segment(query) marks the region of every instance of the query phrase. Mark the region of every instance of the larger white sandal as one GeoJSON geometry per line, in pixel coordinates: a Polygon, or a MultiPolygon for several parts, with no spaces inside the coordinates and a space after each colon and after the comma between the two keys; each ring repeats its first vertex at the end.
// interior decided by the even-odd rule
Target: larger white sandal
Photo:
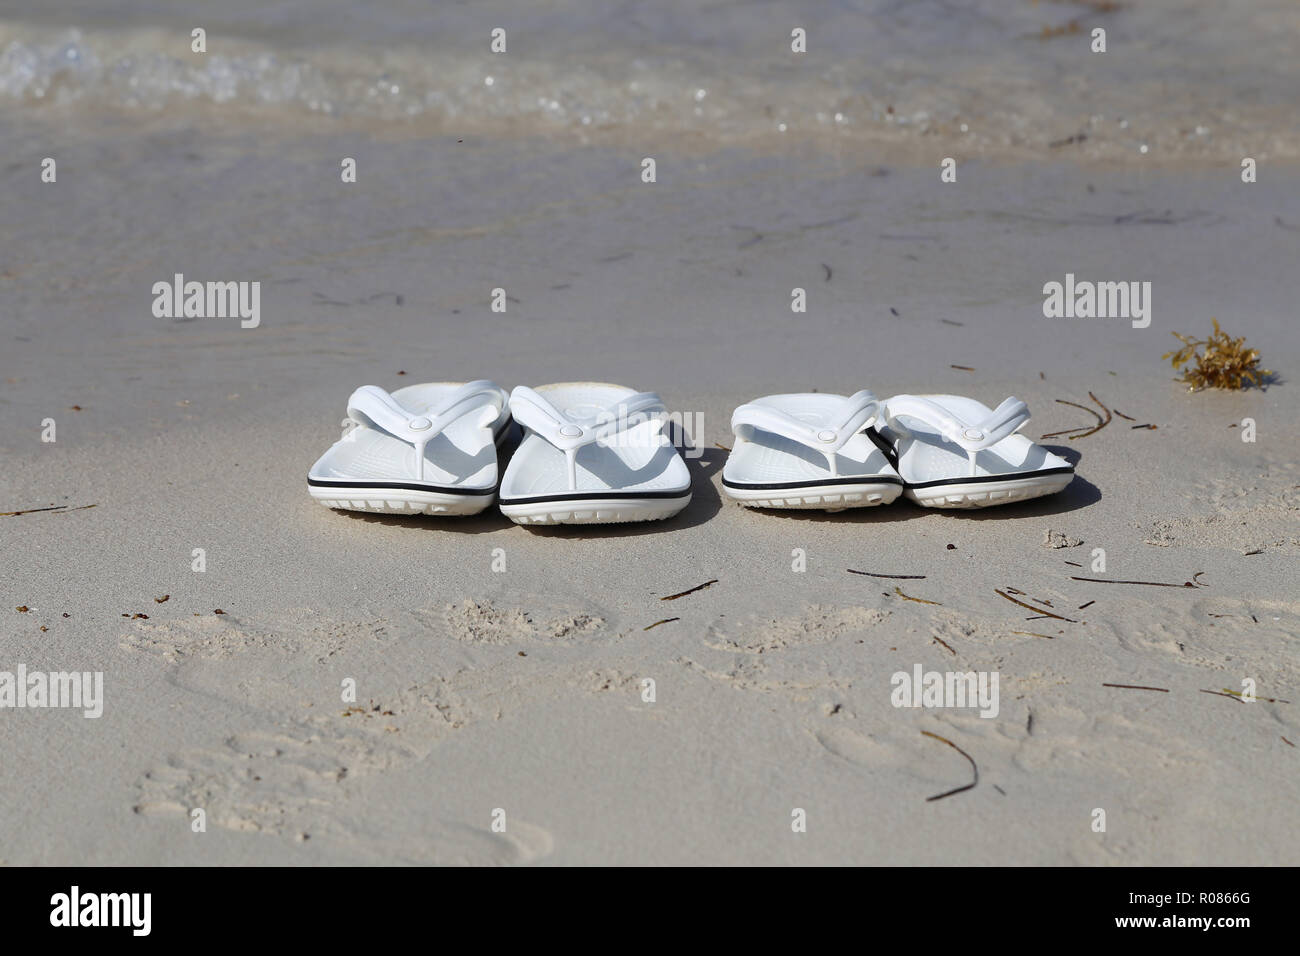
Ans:
{"type": "Polygon", "coordinates": [[[488,380],[466,383],[435,383],[412,385],[390,393],[376,386],[362,386],[349,397],[344,435],[308,471],[308,491],[315,500],[330,508],[377,513],[463,515],[481,512],[494,502],[498,483],[497,446],[508,434],[510,419],[505,391],[488,380]]]}
{"type": "Polygon", "coordinates": [[[508,400],[512,415],[526,431],[503,477],[500,492],[500,511],[519,524],[602,523],[643,521],[667,518],[684,509],[691,499],[689,471],[682,457],[662,432],[665,408],[658,395],[604,383],[563,383],[532,388],[517,386],[508,400]]]}
{"type": "Polygon", "coordinates": [[[866,429],[876,419],[880,405],[870,391],[864,390],[848,397],[822,393],[769,395],[736,408],[731,423],[736,440],[723,470],[722,485],[727,495],[748,507],[837,510],[886,504],[896,499],[902,491],[903,481],[866,429]]]}
{"type": "Polygon", "coordinates": [[[994,410],[973,399],[950,395],[899,395],[884,401],[883,422],[874,429],[905,483],[904,495],[922,506],[945,508],[977,508],[1030,499],[1060,491],[1072,482],[1074,472],[1072,464],[1016,432],[1031,418],[1027,404],[1017,398],[1007,398],[994,410]]]}

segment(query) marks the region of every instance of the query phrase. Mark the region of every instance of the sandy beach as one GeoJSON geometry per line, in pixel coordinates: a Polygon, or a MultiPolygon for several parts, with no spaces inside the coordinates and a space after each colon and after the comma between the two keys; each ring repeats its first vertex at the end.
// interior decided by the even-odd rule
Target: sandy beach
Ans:
{"type": "MultiPolygon", "coordinates": [[[[0,709],[0,864],[735,864],[1294,865],[1300,858],[1300,406],[1294,395],[1300,150],[1243,106],[1245,95],[1191,90],[1199,112],[1241,125],[1209,144],[1162,127],[1142,154],[1119,132],[1050,147],[1083,126],[1062,122],[998,132],[965,150],[957,127],[776,142],[752,131],[643,126],[615,112],[590,136],[475,112],[378,121],[192,99],[153,108],[80,96],[42,104],[1,84],[0,247],[0,670],[103,672],[102,717],[67,708],[0,709]],[[474,518],[402,518],[330,511],[307,497],[306,469],[334,441],[354,387],[482,378],[510,387],[590,379],[655,391],[694,428],[693,502],[678,518],[649,524],[527,529],[491,510],[474,518]],[[1076,464],[1074,483],[1051,498],[969,512],[940,512],[905,503],[835,513],[747,511],[721,494],[732,408],[763,394],[864,389],[1025,399],[1035,416],[1023,432],[1076,464]],[[1274,377],[1265,390],[1189,392],[1161,357],[1181,334],[1207,335],[1212,317],[1257,348],[1274,377]],[[199,280],[260,281],[260,320],[156,318],[150,288],[178,273],[199,280]],[[1045,317],[1044,285],[1067,277],[1152,283],[1151,319],[1045,317]],[[997,675],[998,708],[896,707],[894,676],[929,671],[997,675]],[[1242,183],[1240,157],[1259,158],[1258,182],[1242,183]],[[58,159],[57,183],[40,182],[42,158],[58,159]],[[944,156],[958,157],[956,182],[940,182],[944,156]],[[357,159],[357,182],[340,182],[342,158],[357,159]],[[643,157],[656,158],[657,182],[641,181],[643,157]],[[489,307],[494,287],[508,292],[506,313],[489,307]],[[806,291],[807,312],[791,313],[793,288],[806,291]]],[[[32,48],[89,19],[67,2],[20,40],[32,48]]],[[[1249,103],[1275,119],[1285,111],[1263,93],[1249,103]]],[[[583,68],[612,68],[593,51],[583,68]]]]}

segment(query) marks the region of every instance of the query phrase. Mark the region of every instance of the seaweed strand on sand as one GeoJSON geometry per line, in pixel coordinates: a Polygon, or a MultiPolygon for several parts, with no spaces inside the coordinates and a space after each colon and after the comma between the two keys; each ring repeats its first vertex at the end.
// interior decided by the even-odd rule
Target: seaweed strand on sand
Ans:
{"type": "Polygon", "coordinates": [[[1260,368],[1258,350],[1245,347],[1245,337],[1233,338],[1222,331],[1216,318],[1212,318],[1213,332],[1205,339],[1194,339],[1177,332],[1170,332],[1184,344],[1182,348],[1164,354],[1161,359],[1169,359],[1173,368],[1180,372],[1178,380],[1188,385],[1190,391],[1197,391],[1207,388],[1241,390],[1249,386],[1262,387],[1274,374],[1271,370],[1260,368]]]}
{"type": "Polygon", "coordinates": [[[896,595],[908,601],[929,605],[942,606],[940,602],[937,602],[910,596],[902,592],[901,587],[895,586],[894,591],[896,595]]]}
{"type": "Polygon", "coordinates": [[[973,779],[971,783],[926,798],[926,802],[933,802],[974,788],[978,783],[979,777],[978,766],[971,756],[950,740],[932,732],[922,730],[921,734],[946,744],[951,747],[964,757],[970,763],[973,773],[973,779]]]}
{"type": "Polygon", "coordinates": [[[1027,609],[1035,611],[1039,616],[1061,620],[1068,623],[1080,623],[1074,619],[1070,619],[1027,603],[1018,599],[1003,591],[995,588],[995,593],[1009,601],[1027,609]]]}
{"type": "Polygon", "coordinates": [[[718,579],[711,579],[704,583],[690,589],[660,598],[661,601],[670,601],[678,599],[707,588],[714,584],[718,583],[718,579]]]}

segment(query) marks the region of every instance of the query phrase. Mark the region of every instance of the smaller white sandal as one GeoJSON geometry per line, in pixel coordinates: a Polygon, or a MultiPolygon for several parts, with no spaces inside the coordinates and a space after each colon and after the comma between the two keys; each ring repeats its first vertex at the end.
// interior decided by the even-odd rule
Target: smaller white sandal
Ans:
{"type": "Polygon", "coordinates": [[[1027,404],[1017,398],[1007,398],[995,410],[967,397],[948,395],[897,395],[883,402],[882,422],[874,427],[903,481],[905,497],[925,507],[970,509],[1026,500],[1061,491],[1073,481],[1074,469],[1070,463],[1017,432],[1031,417],[1027,404]]]}
{"type": "Polygon", "coordinates": [[[344,435],[308,470],[308,490],[313,498],[329,508],[376,513],[403,514],[466,515],[481,512],[494,502],[498,483],[497,447],[509,432],[510,418],[505,391],[488,380],[465,383],[435,383],[412,385],[390,393],[376,386],[362,386],[349,397],[344,435]]]}
{"type": "Polygon", "coordinates": [[[821,509],[829,511],[888,504],[901,494],[904,482],[875,441],[869,427],[879,414],[879,404],[870,391],[864,390],[850,396],[820,393],[785,394],[763,397],[735,409],[731,424],[736,440],[723,469],[722,484],[727,495],[745,506],[782,509],[821,509]]]}
{"type": "Polygon", "coordinates": [[[505,471],[500,488],[500,511],[519,524],[580,524],[634,522],[668,518],[685,508],[691,499],[691,477],[685,461],[663,433],[665,406],[657,394],[604,383],[563,383],[530,388],[521,385],[513,390],[509,402],[512,415],[524,429],[524,436],[505,471]]]}

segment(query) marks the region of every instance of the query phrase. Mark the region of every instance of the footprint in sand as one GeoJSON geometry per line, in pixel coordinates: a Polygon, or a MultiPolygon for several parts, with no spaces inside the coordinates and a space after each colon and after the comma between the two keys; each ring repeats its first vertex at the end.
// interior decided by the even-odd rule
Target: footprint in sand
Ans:
{"type": "MultiPolygon", "coordinates": [[[[440,678],[414,686],[384,702],[348,707],[299,719],[281,719],[276,731],[253,730],[230,735],[219,746],[189,749],[172,756],[143,775],[134,811],[146,815],[188,815],[192,808],[204,808],[210,826],[291,837],[305,833],[357,842],[360,838],[349,830],[347,804],[355,794],[353,782],[425,758],[442,739],[479,717],[469,691],[454,680],[440,678]]],[[[495,845],[512,846],[499,840],[482,843],[470,856],[485,863],[527,860],[541,843],[527,840],[514,850],[493,856],[485,851],[495,845]]]]}
{"type": "Polygon", "coordinates": [[[416,618],[429,627],[446,630],[453,638],[467,643],[503,645],[535,640],[568,641],[602,632],[606,625],[605,617],[591,609],[577,610],[553,609],[544,616],[519,608],[504,608],[487,599],[468,599],[437,609],[416,612],[416,618]]]}
{"type": "MultiPolygon", "coordinates": [[[[1056,705],[1034,707],[1032,731],[1019,739],[1011,760],[1019,770],[1040,774],[1045,770],[1100,779],[1114,774],[1142,778],[1157,769],[1191,772],[1210,760],[1209,749],[1174,734],[1166,727],[1140,721],[1121,713],[1114,712],[1091,714],[1074,707],[1056,705]]],[[[1135,697],[1133,706],[1140,706],[1135,697]]]]}
{"type": "Polygon", "coordinates": [[[546,828],[511,817],[508,821],[506,832],[494,832],[487,826],[474,826],[458,820],[439,819],[411,821],[397,833],[374,829],[350,829],[330,835],[327,839],[335,847],[378,864],[458,866],[507,866],[526,865],[550,856],[554,848],[554,837],[546,828]]]}
{"type": "MultiPolygon", "coordinates": [[[[148,771],[139,783],[134,809],[145,816],[184,816],[197,806],[205,809],[209,825],[236,831],[336,841],[350,854],[382,861],[494,863],[525,863],[550,853],[551,839],[547,831],[513,819],[507,835],[440,820],[424,843],[389,842],[387,834],[357,829],[368,815],[348,810],[348,803],[358,797],[355,782],[423,760],[446,738],[474,721],[501,719],[503,705],[523,706],[529,699],[575,683],[592,693],[634,681],[628,674],[590,672],[588,663],[576,679],[571,668],[531,669],[524,674],[511,667],[478,667],[430,677],[363,705],[286,711],[279,677],[240,688],[260,692],[239,702],[244,709],[267,702],[253,722],[260,728],[232,734],[216,745],[179,751],[148,771]]],[[[128,651],[156,655],[190,675],[185,686],[195,682],[219,694],[221,670],[209,665],[245,652],[274,656],[266,663],[295,661],[309,668],[363,639],[392,642],[393,634],[420,637],[429,626],[452,632],[461,640],[492,644],[526,640],[564,643],[607,632],[605,617],[589,609],[553,608],[543,616],[471,599],[403,624],[377,620],[345,621],[294,618],[283,630],[274,622],[252,627],[228,615],[137,625],[121,642],[128,651]]]]}
{"type": "MultiPolygon", "coordinates": [[[[120,637],[118,646],[128,651],[156,656],[174,665],[189,661],[218,661],[251,652],[271,651],[289,658],[311,653],[319,664],[363,640],[391,644],[413,624],[376,617],[355,620],[325,618],[312,611],[287,612],[267,621],[247,622],[231,614],[206,614],[185,618],[133,622],[131,630],[120,637]]],[[[414,626],[446,634],[468,643],[503,645],[533,640],[567,642],[608,632],[606,617],[594,608],[553,607],[542,615],[519,608],[503,608],[488,600],[466,599],[455,605],[412,612],[414,626]]]]}
{"type": "Polygon", "coordinates": [[[754,616],[741,620],[712,624],[702,641],[715,650],[762,654],[793,647],[829,643],[843,636],[867,631],[884,621],[890,612],[878,609],[859,607],[841,607],[808,606],[800,615],[782,618],[769,618],[754,616]]]}
{"type": "Polygon", "coordinates": [[[460,824],[448,825],[428,852],[415,857],[412,862],[442,865],[525,865],[549,856],[555,847],[552,834],[545,828],[511,818],[504,834],[460,824]]]}
{"type": "MultiPolygon", "coordinates": [[[[530,862],[551,852],[551,837],[545,830],[511,818],[507,835],[435,818],[426,840],[395,840],[374,822],[374,815],[349,805],[373,790],[372,779],[427,759],[440,744],[471,723],[501,719],[503,705],[524,707],[531,698],[552,695],[558,687],[576,684],[572,672],[562,667],[544,671],[532,668],[526,674],[496,673],[490,668],[471,668],[421,681],[384,698],[355,706],[335,705],[327,710],[307,709],[297,714],[267,711],[261,725],[274,724],[276,730],[248,730],[229,735],[217,745],[179,751],[148,771],[138,783],[134,812],[146,816],[187,818],[192,808],[204,808],[209,826],[294,839],[328,840],[351,856],[380,862],[509,864],[530,862]]],[[[617,672],[587,671],[578,684],[590,693],[630,687],[637,679],[617,672]]]]}
{"type": "Polygon", "coordinates": [[[354,792],[350,781],[414,755],[384,749],[360,734],[346,740],[315,735],[298,736],[258,732],[231,737],[222,748],[186,753],[147,773],[134,812],[150,816],[178,818],[177,825],[186,826],[193,808],[202,807],[209,825],[238,832],[267,834],[298,842],[313,841],[354,857],[375,862],[453,865],[511,865],[528,863],[549,855],[554,845],[548,830],[511,818],[507,833],[496,833],[452,820],[420,818],[415,832],[403,828],[400,837],[384,829],[383,816],[347,809],[354,792]]]}
{"type": "Polygon", "coordinates": [[[1300,601],[1252,600],[1207,596],[1193,602],[1146,606],[1141,615],[1117,619],[1109,625],[1121,647],[1138,654],[1169,654],[1184,663],[1214,671],[1253,677],[1262,688],[1266,682],[1276,689],[1294,685],[1300,678],[1300,667],[1275,650],[1300,636],[1300,601]]]}
{"type": "Polygon", "coordinates": [[[119,646],[126,650],[157,656],[171,663],[178,663],[185,659],[220,660],[251,650],[258,650],[278,646],[278,642],[268,632],[243,626],[225,616],[206,615],[195,618],[153,622],[139,622],[133,625],[133,630],[121,636],[119,646]]]}
{"type": "Polygon", "coordinates": [[[958,718],[937,724],[931,720],[907,721],[871,733],[843,726],[811,731],[818,743],[830,754],[876,776],[889,775],[903,776],[914,781],[918,800],[972,780],[970,764],[952,748],[921,733],[921,729],[929,729],[958,744],[975,758],[986,779],[992,767],[1003,764],[1012,747],[991,728],[975,723],[979,718],[958,718]]]}
{"type": "Polygon", "coordinates": [[[1300,552],[1300,468],[1293,463],[1274,467],[1256,477],[1244,478],[1239,475],[1202,484],[1199,496],[1212,510],[1208,513],[1187,516],[1153,517],[1135,522],[1139,530],[1146,533],[1145,544],[1159,547],[1186,544],[1229,549],[1244,553],[1258,550],[1293,555],[1300,552]]]}
{"type": "Polygon", "coordinates": [[[133,622],[131,631],[119,637],[119,646],[124,650],[156,656],[172,664],[194,661],[219,661],[252,652],[270,651],[285,657],[296,657],[311,653],[320,664],[344,648],[364,639],[389,644],[393,639],[389,623],[382,619],[342,620],[323,618],[312,611],[293,611],[256,624],[247,622],[231,614],[205,614],[189,617],[133,622]]]}

